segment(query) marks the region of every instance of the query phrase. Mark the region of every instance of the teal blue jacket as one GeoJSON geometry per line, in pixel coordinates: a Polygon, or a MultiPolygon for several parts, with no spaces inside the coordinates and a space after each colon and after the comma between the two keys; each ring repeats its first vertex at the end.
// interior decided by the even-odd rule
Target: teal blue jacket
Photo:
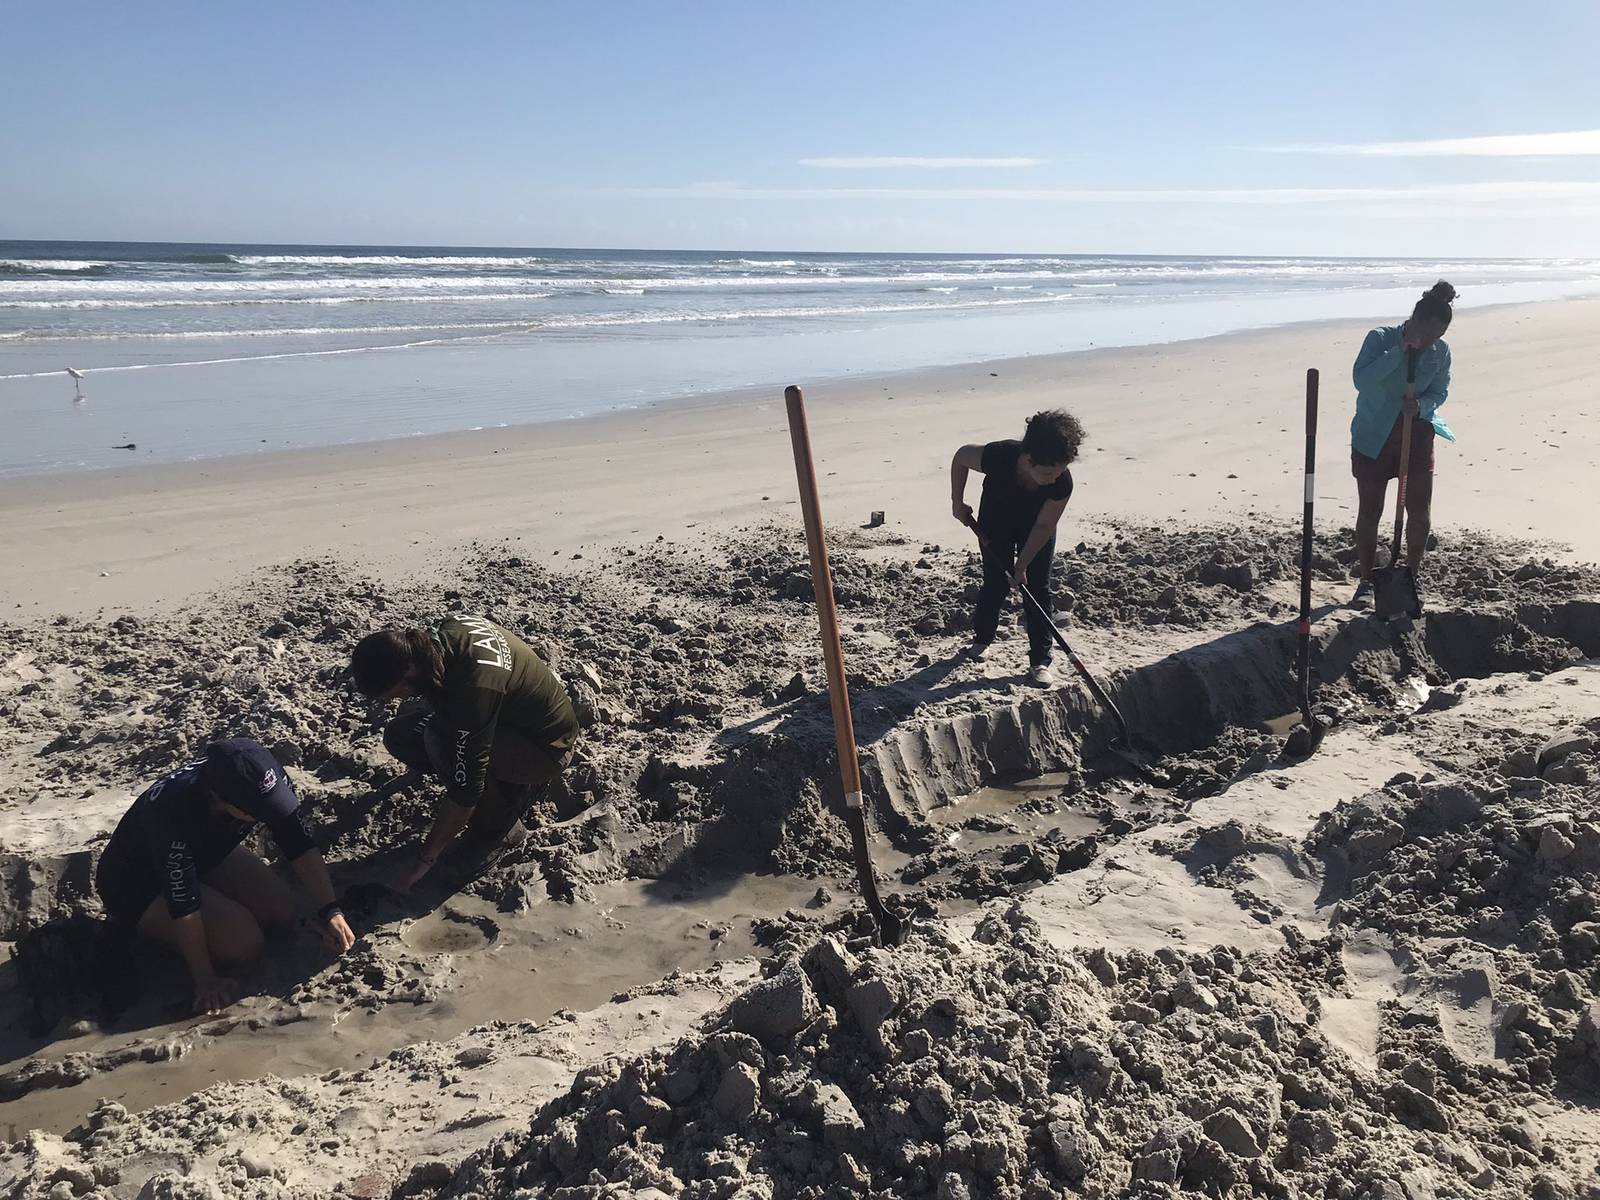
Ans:
{"type": "MultiPolygon", "coordinates": [[[[1401,414],[1405,388],[1405,353],[1402,347],[1403,325],[1373,329],[1367,336],[1353,367],[1353,379],[1358,395],[1351,431],[1352,449],[1370,458],[1377,458],[1401,414]]],[[[1428,421],[1440,436],[1454,442],[1454,434],[1437,412],[1447,398],[1450,376],[1450,351],[1444,340],[1437,340],[1420,354],[1415,381],[1419,418],[1428,421]]]]}

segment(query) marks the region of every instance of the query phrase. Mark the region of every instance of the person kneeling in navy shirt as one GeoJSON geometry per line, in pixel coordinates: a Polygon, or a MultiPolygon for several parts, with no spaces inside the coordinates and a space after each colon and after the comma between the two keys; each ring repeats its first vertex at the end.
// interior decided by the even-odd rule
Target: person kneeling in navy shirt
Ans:
{"type": "Polygon", "coordinates": [[[196,1012],[212,1013],[224,1009],[235,999],[233,985],[218,970],[250,962],[262,952],[265,930],[290,924],[294,906],[287,887],[270,868],[241,844],[263,822],[317,906],[326,948],[340,955],[356,940],[336,901],[332,882],[283,767],[260,743],[239,737],[211,743],[204,757],[152,782],[123,816],[99,860],[95,883],[111,921],[140,935],[179,948],[194,982],[196,1012]]]}

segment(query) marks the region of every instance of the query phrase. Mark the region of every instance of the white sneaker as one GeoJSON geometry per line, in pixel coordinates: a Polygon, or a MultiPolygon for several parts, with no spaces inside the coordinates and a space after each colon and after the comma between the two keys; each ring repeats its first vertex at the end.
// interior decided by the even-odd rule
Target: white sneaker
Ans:
{"type": "Polygon", "coordinates": [[[1029,672],[1029,679],[1035,686],[1048,687],[1053,683],[1053,670],[1050,663],[1041,663],[1031,668],[1029,672]]]}
{"type": "Polygon", "coordinates": [[[973,641],[966,650],[967,657],[974,662],[982,662],[987,659],[992,643],[987,641],[973,641]]]}

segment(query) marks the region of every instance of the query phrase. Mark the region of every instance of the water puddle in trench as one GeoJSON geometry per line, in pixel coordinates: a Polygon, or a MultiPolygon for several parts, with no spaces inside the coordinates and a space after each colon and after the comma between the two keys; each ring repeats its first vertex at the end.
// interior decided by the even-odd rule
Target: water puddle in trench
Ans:
{"type": "MultiPolygon", "coordinates": [[[[363,1007],[359,986],[346,1004],[314,1003],[303,1022],[271,1025],[271,1001],[246,1002],[231,1033],[195,1036],[196,1021],[173,1014],[177,991],[144,1001],[143,1013],[112,1030],[50,1043],[30,1051],[50,1059],[115,1050],[131,1041],[193,1040],[186,1054],[161,1062],[131,1062],[72,1087],[39,1089],[0,1107],[0,1125],[66,1131],[102,1096],[136,1109],[181,1097],[218,1082],[272,1073],[284,1076],[358,1066],[399,1046],[452,1036],[491,1020],[543,1020],[561,1009],[592,1009],[620,991],[753,952],[749,918],[806,907],[817,890],[817,879],[742,876],[691,888],[639,880],[601,885],[590,903],[542,905],[512,917],[470,898],[456,897],[440,910],[404,924],[394,920],[382,927],[384,950],[434,980],[436,1000],[363,1007]],[[263,1028],[249,1029],[244,1021],[263,1017],[263,1028]]],[[[1103,845],[1186,806],[1166,791],[1104,780],[1092,792],[1063,796],[1073,777],[1059,772],[986,787],[926,815],[930,844],[952,854],[950,861],[914,881],[893,880],[917,855],[884,850],[878,865],[892,880],[888,890],[924,890],[947,914],[972,907],[990,886],[1020,892],[1061,868],[1053,853],[1068,843],[1092,839],[1103,845]]],[[[1122,690],[1137,715],[1158,725],[1196,708],[1195,681],[1215,677],[1214,662],[1150,672],[1149,682],[1126,681],[1122,690]]],[[[1433,653],[1457,678],[1495,669],[1530,669],[1520,645],[1466,661],[1465,645],[1482,646],[1486,631],[1441,623],[1430,640],[1433,653]]],[[[1262,720],[1294,703],[1286,681],[1231,697],[1220,691],[1199,707],[1206,719],[1193,726],[1262,720]]],[[[1324,663],[1341,676],[1352,658],[1386,650],[1365,628],[1342,631],[1348,644],[1324,663]]],[[[1258,656],[1271,648],[1264,637],[1241,639],[1258,656]]],[[[1563,664],[1547,654],[1536,664],[1547,670],[1563,664]]],[[[26,1056],[14,1047],[4,1071],[26,1056]]],[[[1427,693],[1411,689],[1418,707],[1427,693]]]]}
{"type": "Polygon", "coordinates": [[[77,1086],[38,1089],[0,1107],[0,1130],[10,1125],[62,1133],[80,1122],[101,1096],[138,1111],[225,1081],[271,1074],[285,1076],[359,1067],[395,1048],[426,1040],[444,1040],[489,1021],[541,1021],[562,1010],[582,1011],[603,1005],[614,995],[678,971],[689,972],[758,952],[750,934],[750,918],[802,907],[817,893],[816,879],[748,875],[666,890],[655,881],[628,881],[598,886],[592,903],[544,905],[510,916],[473,897],[455,896],[440,909],[401,927],[381,926],[374,939],[404,958],[420,960],[439,998],[427,1004],[392,1003],[372,1008],[312,1004],[306,1020],[280,1026],[269,1023],[278,1002],[249,997],[229,1011],[239,1024],[221,1036],[194,1036],[216,1020],[171,1019],[182,985],[178,967],[152,981],[140,1009],[113,1030],[53,1043],[37,1052],[46,1058],[109,1052],[130,1043],[193,1038],[188,1052],[164,1062],[135,1062],[92,1076],[77,1086]],[[247,1028],[251,1016],[266,1018],[263,1029],[247,1028]],[[164,1005],[167,1020],[150,1019],[164,1005]]]}

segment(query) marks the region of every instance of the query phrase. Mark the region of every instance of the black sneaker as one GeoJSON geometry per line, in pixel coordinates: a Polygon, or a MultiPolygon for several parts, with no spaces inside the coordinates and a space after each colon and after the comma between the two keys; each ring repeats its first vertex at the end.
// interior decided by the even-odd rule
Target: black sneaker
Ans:
{"type": "Polygon", "coordinates": [[[1372,581],[1368,579],[1362,579],[1349,603],[1350,607],[1363,610],[1372,609],[1374,601],[1374,590],[1372,581]]]}
{"type": "Polygon", "coordinates": [[[1412,580],[1417,600],[1417,614],[1419,617],[1425,606],[1427,597],[1427,590],[1423,578],[1419,575],[1413,575],[1412,580]]]}

